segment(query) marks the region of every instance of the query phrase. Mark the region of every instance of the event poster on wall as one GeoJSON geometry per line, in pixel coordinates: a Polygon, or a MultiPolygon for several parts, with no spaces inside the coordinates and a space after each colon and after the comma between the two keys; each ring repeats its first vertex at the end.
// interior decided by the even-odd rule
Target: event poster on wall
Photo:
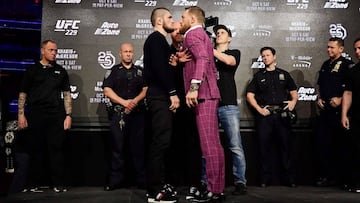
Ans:
{"type": "MultiPolygon", "coordinates": [[[[107,116],[105,105],[108,99],[103,95],[102,84],[105,72],[120,61],[118,53],[120,44],[126,42],[133,43],[135,50],[135,63],[141,65],[143,44],[149,34],[153,31],[150,19],[151,11],[157,7],[166,7],[172,12],[174,20],[180,20],[182,13],[187,6],[198,6],[204,9],[208,18],[213,17],[218,18],[218,23],[228,26],[234,35],[229,47],[241,50],[241,62],[236,74],[236,80],[238,92],[238,101],[241,114],[242,125],[249,125],[253,119],[252,113],[246,102],[245,90],[254,73],[264,67],[260,56],[259,49],[264,46],[273,46],[277,52],[277,66],[288,71],[293,77],[298,87],[299,101],[296,107],[298,114],[299,122],[305,122],[316,116],[316,86],[317,74],[322,63],[328,59],[327,50],[327,42],[330,37],[335,36],[345,39],[345,49],[344,56],[348,57],[357,62],[353,52],[352,44],[356,37],[360,37],[360,28],[356,19],[360,18],[360,1],[355,0],[237,0],[91,0],[51,0],[43,2],[42,39],[54,39],[58,44],[57,62],[69,72],[73,102],[73,116],[75,122],[93,125],[100,125],[107,122],[107,116]]],[[[204,28],[212,34],[212,26],[204,28]]]]}

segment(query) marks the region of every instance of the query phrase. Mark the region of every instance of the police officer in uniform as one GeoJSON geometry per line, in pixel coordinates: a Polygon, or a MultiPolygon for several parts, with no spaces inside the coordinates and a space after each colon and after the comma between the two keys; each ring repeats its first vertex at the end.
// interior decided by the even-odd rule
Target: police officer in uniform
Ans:
{"type": "Polygon", "coordinates": [[[294,175],[290,168],[290,152],[289,145],[291,129],[291,124],[288,118],[284,114],[287,110],[292,111],[296,105],[298,97],[296,84],[288,72],[275,66],[276,54],[275,48],[269,47],[264,47],[259,50],[266,68],[260,71],[255,74],[247,89],[247,100],[252,107],[256,110],[255,117],[256,125],[256,129],[258,136],[260,152],[261,170],[261,187],[265,187],[272,182],[272,173],[271,166],[273,158],[272,145],[276,140],[281,154],[282,169],[284,170],[283,177],[284,184],[291,187],[296,187],[294,180],[294,175]]]}
{"type": "Polygon", "coordinates": [[[126,175],[125,172],[125,157],[129,156],[135,170],[136,176],[136,180],[138,187],[145,187],[144,138],[144,128],[145,110],[143,100],[145,96],[147,88],[144,81],[142,68],[134,65],[133,62],[134,50],[132,45],[128,43],[121,44],[119,55],[122,59],[121,63],[112,67],[112,69],[107,72],[103,84],[104,93],[110,100],[112,105],[110,119],[110,134],[111,156],[111,162],[108,176],[108,183],[103,190],[110,191],[123,186],[126,175]],[[123,153],[126,145],[129,149],[130,155],[127,153],[123,153]]]}
{"type": "Polygon", "coordinates": [[[351,65],[353,65],[353,62],[345,58],[341,55],[344,49],[344,42],[341,38],[333,37],[328,40],[327,49],[329,59],[324,62],[321,67],[317,83],[318,87],[318,99],[317,103],[320,110],[320,114],[318,118],[318,126],[316,136],[316,143],[317,155],[319,166],[319,176],[316,182],[316,186],[328,186],[333,184],[337,181],[345,181],[340,179],[334,174],[339,174],[341,165],[338,161],[343,160],[340,155],[345,152],[341,143],[345,141],[343,134],[344,132],[341,125],[341,110],[342,96],[344,91],[345,75],[351,65]],[[337,164],[333,164],[336,159],[337,164]]]}

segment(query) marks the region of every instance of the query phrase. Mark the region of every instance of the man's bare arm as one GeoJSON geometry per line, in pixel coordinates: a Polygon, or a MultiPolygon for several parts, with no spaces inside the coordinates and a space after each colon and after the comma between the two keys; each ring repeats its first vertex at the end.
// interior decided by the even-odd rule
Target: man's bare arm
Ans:
{"type": "Polygon", "coordinates": [[[71,114],[72,112],[72,100],[70,91],[65,91],[64,93],[63,91],[64,99],[64,106],[66,114],[71,114]]]}
{"type": "Polygon", "coordinates": [[[19,129],[23,129],[28,127],[27,120],[25,116],[25,106],[27,95],[26,93],[22,92],[19,93],[18,104],[18,125],[19,129]]]}
{"type": "Polygon", "coordinates": [[[23,92],[21,92],[19,93],[18,104],[18,113],[19,117],[20,115],[24,115],[25,111],[25,106],[27,94],[23,92]]]}

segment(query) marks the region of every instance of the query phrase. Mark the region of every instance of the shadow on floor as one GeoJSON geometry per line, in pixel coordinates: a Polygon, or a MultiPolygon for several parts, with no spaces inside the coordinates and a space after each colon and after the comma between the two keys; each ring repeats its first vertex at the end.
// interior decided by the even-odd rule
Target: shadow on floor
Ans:
{"type": "MultiPolygon", "coordinates": [[[[296,188],[292,188],[280,186],[272,186],[264,188],[250,186],[248,189],[248,194],[241,196],[234,196],[230,194],[234,187],[227,187],[225,191],[226,199],[225,203],[326,203],[355,203],[360,202],[360,194],[346,192],[334,187],[323,188],[319,188],[308,186],[300,186],[296,188]]],[[[50,189],[45,189],[43,193],[18,193],[0,198],[0,203],[60,203],[64,202],[69,203],[139,203],[146,203],[145,190],[133,189],[123,189],[107,192],[103,191],[101,187],[76,187],[72,188],[69,188],[69,192],[56,194],[50,189]]],[[[185,196],[186,190],[185,186],[178,189],[180,198],[178,203],[186,203],[185,196]]]]}

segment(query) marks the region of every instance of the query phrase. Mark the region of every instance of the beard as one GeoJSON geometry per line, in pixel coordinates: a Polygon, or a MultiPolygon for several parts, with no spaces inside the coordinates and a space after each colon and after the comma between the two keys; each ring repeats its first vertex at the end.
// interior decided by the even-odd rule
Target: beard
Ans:
{"type": "Polygon", "coordinates": [[[178,35],[175,37],[175,41],[179,43],[182,42],[183,42],[184,39],[182,35],[178,35]]]}
{"type": "Polygon", "coordinates": [[[184,24],[180,27],[179,32],[181,34],[185,34],[185,32],[191,27],[188,25],[184,25],[184,24]]]}
{"type": "Polygon", "coordinates": [[[170,27],[166,25],[164,25],[163,28],[167,33],[172,33],[175,29],[172,27],[170,27]]]}

